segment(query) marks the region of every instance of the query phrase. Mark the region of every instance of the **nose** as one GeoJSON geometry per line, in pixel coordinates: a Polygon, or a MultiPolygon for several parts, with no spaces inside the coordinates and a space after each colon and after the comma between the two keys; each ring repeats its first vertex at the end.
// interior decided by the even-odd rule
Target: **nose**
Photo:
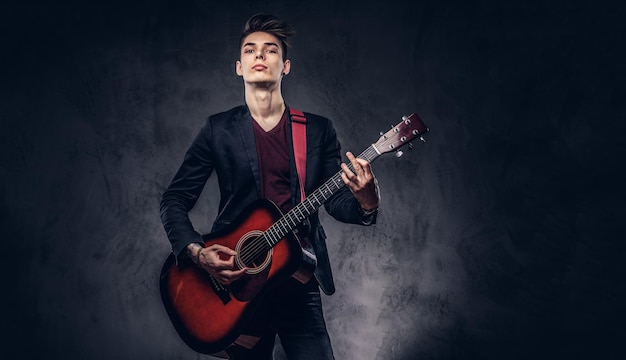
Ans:
{"type": "Polygon", "coordinates": [[[255,57],[257,59],[264,59],[264,52],[262,51],[257,51],[255,57]]]}

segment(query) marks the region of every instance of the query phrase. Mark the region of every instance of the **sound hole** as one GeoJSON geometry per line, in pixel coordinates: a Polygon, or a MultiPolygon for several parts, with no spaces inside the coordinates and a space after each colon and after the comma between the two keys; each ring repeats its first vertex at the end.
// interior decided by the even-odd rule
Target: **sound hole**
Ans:
{"type": "Polygon", "coordinates": [[[273,251],[272,248],[267,249],[267,245],[264,240],[259,238],[262,233],[261,231],[255,230],[244,235],[237,244],[236,248],[237,256],[235,257],[238,268],[248,267],[247,274],[257,274],[264,270],[269,265],[273,251]]]}

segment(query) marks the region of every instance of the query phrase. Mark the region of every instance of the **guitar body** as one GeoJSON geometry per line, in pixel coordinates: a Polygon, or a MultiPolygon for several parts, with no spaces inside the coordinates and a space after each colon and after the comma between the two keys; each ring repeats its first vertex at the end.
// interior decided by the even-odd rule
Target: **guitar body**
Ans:
{"type": "MultiPolygon", "coordinates": [[[[223,350],[237,340],[251,320],[255,310],[266,293],[301,269],[303,253],[298,239],[291,232],[254,262],[254,267],[239,280],[228,286],[221,285],[204,270],[200,268],[190,260],[181,260],[177,265],[173,253],[168,257],[161,271],[160,284],[161,297],[167,312],[175,328],[185,343],[197,352],[208,354],[214,354],[223,350]]],[[[274,224],[282,215],[279,209],[269,200],[257,200],[248,206],[230,226],[218,232],[204,235],[205,246],[219,244],[234,249],[238,249],[238,253],[245,253],[246,247],[259,246],[253,242],[260,234],[274,224]]],[[[250,267],[250,262],[244,262],[250,267]]]]}

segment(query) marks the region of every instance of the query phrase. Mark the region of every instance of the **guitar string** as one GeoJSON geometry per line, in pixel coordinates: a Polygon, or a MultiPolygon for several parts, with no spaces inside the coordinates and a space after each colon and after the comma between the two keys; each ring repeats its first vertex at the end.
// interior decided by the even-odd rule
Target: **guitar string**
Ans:
{"type": "MultiPolygon", "coordinates": [[[[316,190],[312,193],[303,201],[282,217],[255,239],[251,240],[253,242],[250,246],[242,248],[240,257],[244,265],[248,264],[260,255],[276,245],[282,239],[287,235],[287,233],[297,227],[296,222],[290,226],[287,220],[296,209],[301,212],[300,207],[304,207],[304,209],[308,213],[302,220],[309,216],[333,195],[332,189],[329,195],[325,197],[323,193],[324,186],[330,191],[329,183],[332,183],[336,187],[335,191],[339,190],[345,185],[342,180],[340,181],[342,171],[340,171],[332,177],[316,190]],[[270,239],[271,243],[268,243],[266,234],[274,235],[270,239]],[[284,226],[284,222],[287,222],[285,229],[281,231],[280,227],[284,226]],[[317,195],[321,195],[324,200],[320,201],[317,195]],[[312,206],[312,210],[307,209],[307,204],[312,206]],[[316,200],[317,204],[313,204],[312,198],[316,200]],[[266,244],[271,247],[266,248],[266,244]]],[[[372,146],[371,146],[357,157],[363,158],[371,162],[379,155],[372,146]]],[[[354,168],[350,162],[347,167],[354,172],[354,168]]]]}
{"type": "MultiPolygon", "coordinates": [[[[286,219],[296,209],[302,213],[300,207],[304,207],[304,210],[308,213],[301,221],[303,221],[328,200],[334,194],[328,185],[331,183],[337,188],[333,191],[337,191],[346,185],[341,179],[341,173],[344,171],[339,171],[312,193],[308,197],[279,219],[259,236],[251,240],[252,244],[247,247],[243,247],[240,251],[240,258],[245,266],[246,265],[263,253],[272,248],[291,231],[297,227],[297,223],[290,225],[286,219]],[[322,190],[325,187],[330,190],[330,194],[325,197],[322,190]],[[271,243],[266,242],[268,232],[274,236],[269,239],[271,243]],[[280,228],[284,222],[287,222],[285,229],[281,232],[280,228]],[[312,210],[307,209],[307,204],[312,205],[312,210]],[[322,196],[323,202],[318,198],[318,194],[322,196]],[[312,197],[318,203],[313,205],[312,197]],[[266,245],[271,246],[266,249],[266,245]]],[[[378,154],[372,145],[356,157],[359,157],[371,162],[377,158],[378,154]]],[[[346,165],[353,172],[355,171],[351,162],[346,165]]]]}
{"type": "MultiPolygon", "coordinates": [[[[260,255],[263,252],[267,250],[264,245],[267,243],[263,238],[271,240],[270,247],[273,246],[285,236],[289,231],[297,226],[299,222],[305,219],[318,207],[324,202],[315,196],[310,196],[286,214],[273,225],[269,228],[261,235],[255,239],[255,243],[249,247],[244,249],[247,253],[241,255],[243,261],[246,263],[260,255]],[[294,221],[292,214],[295,214],[296,212],[300,212],[301,216],[299,219],[297,215],[295,216],[298,221],[294,221]],[[316,199],[318,204],[313,204],[313,199],[316,199]],[[281,229],[286,221],[288,225],[281,229]],[[289,219],[291,219],[291,224],[289,224],[289,219]],[[310,206],[312,210],[308,210],[310,206]]],[[[323,185],[322,189],[324,186],[332,192],[329,185],[331,181],[338,191],[341,187],[337,185],[337,173],[323,185]]],[[[330,195],[325,197],[322,194],[324,201],[329,198],[330,195]]]]}
{"type": "MultiPolygon", "coordinates": [[[[303,221],[333,195],[333,191],[328,184],[332,183],[337,190],[346,185],[340,180],[342,170],[333,176],[315,191],[309,195],[310,196],[285,215],[258,237],[252,240],[254,243],[247,248],[242,249],[240,257],[245,265],[246,264],[268,250],[264,245],[268,242],[263,240],[268,238],[267,234],[272,235],[270,238],[272,242],[270,248],[274,246],[290,231],[297,227],[297,222],[292,219],[292,214],[299,210],[302,215],[301,207],[309,214],[302,217],[298,222],[303,221]],[[324,187],[329,191],[328,195],[324,195],[324,187]],[[311,211],[306,207],[311,204],[311,211]],[[322,196],[323,202],[317,197],[322,196]],[[317,204],[313,204],[313,198],[317,204]],[[289,219],[293,220],[289,225],[289,219]]],[[[370,147],[357,157],[363,158],[371,162],[378,156],[373,147],[370,147]]],[[[347,165],[351,171],[355,171],[351,163],[347,165]]]]}
{"type": "MultiPolygon", "coordinates": [[[[300,222],[305,220],[313,211],[309,207],[314,210],[323,204],[329,198],[332,191],[327,183],[323,184],[329,190],[329,195],[321,194],[323,201],[316,196],[309,197],[299,204],[286,214],[273,225],[265,231],[266,232],[253,240],[257,243],[246,249],[248,254],[242,254],[242,259],[246,262],[255,258],[263,252],[268,250],[265,245],[267,243],[262,237],[267,238],[271,241],[270,248],[279,242],[288,232],[297,227],[300,222]],[[300,212],[300,217],[295,213],[300,212]]],[[[336,185],[336,178],[334,184],[337,190],[341,187],[336,185]]]]}
{"type": "MultiPolygon", "coordinates": [[[[302,221],[311,214],[325,202],[333,193],[329,186],[331,182],[338,190],[346,184],[339,180],[341,176],[341,170],[315,191],[309,195],[306,200],[299,204],[281,218],[261,235],[250,241],[254,242],[249,247],[242,249],[240,257],[244,264],[248,264],[257,257],[274,246],[292,230],[297,226],[297,222],[293,220],[292,215],[296,211],[300,211],[302,215],[301,209],[303,206],[308,214],[298,221],[302,221]],[[324,193],[324,186],[329,192],[327,197],[324,193]],[[313,205],[310,212],[307,205],[313,205]],[[313,204],[312,198],[316,200],[317,204],[313,204]],[[318,198],[318,194],[322,197],[323,201],[318,198]],[[265,244],[270,245],[267,248],[265,244]],[[291,225],[288,220],[291,220],[291,225]],[[268,243],[268,238],[271,243],[268,243]]],[[[357,157],[364,158],[371,162],[379,154],[371,147],[357,157]]],[[[347,165],[351,171],[355,171],[351,163],[347,165]]]]}
{"type": "MultiPolygon", "coordinates": [[[[268,244],[272,247],[276,244],[290,231],[296,227],[300,221],[302,221],[313,212],[308,208],[315,209],[323,203],[317,197],[307,198],[307,199],[296,206],[271,226],[261,235],[252,241],[256,241],[249,247],[244,249],[241,256],[245,263],[246,263],[260,255],[262,252],[270,250],[264,245],[268,243],[262,238],[266,238],[272,243],[268,244]],[[296,212],[300,212],[300,216],[296,215],[294,221],[294,215],[296,212]],[[314,203],[313,199],[316,199],[318,204],[314,203]]],[[[324,185],[328,188],[328,183],[324,185]]],[[[328,198],[327,196],[324,201],[328,198]]]]}

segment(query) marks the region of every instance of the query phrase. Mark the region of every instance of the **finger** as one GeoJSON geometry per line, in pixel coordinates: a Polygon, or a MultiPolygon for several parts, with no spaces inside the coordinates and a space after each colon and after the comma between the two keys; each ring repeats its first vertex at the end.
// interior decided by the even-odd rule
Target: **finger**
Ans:
{"type": "Polygon", "coordinates": [[[205,254],[208,262],[213,266],[218,266],[221,268],[225,268],[232,269],[234,265],[234,257],[236,254],[236,252],[228,247],[217,244],[213,244],[205,254]],[[225,256],[221,254],[227,255],[225,256]]]}
{"type": "Polygon", "coordinates": [[[342,162],[341,167],[343,171],[342,175],[344,175],[349,179],[353,179],[357,177],[357,175],[349,169],[349,168],[344,162],[343,164],[342,162]]]}
{"type": "Polygon", "coordinates": [[[210,246],[209,245],[208,249],[219,253],[224,253],[228,255],[232,256],[236,255],[236,252],[234,250],[222,245],[218,244],[214,244],[210,246]]]}
{"type": "Polygon", "coordinates": [[[227,260],[218,259],[213,265],[214,268],[220,270],[229,270],[229,271],[235,268],[234,257],[231,257],[227,260]]]}
{"type": "Polygon", "coordinates": [[[232,271],[230,277],[231,281],[237,280],[238,279],[246,273],[247,268],[243,268],[235,271],[232,271]]]}
{"type": "Polygon", "coordinates": [[[201,266],[209,271],[217,272],[223,270],[232,270],[235,266],[234,261],[234,257],[230,257],[226,260],[220,259],[219,255],[215,252],[207,251],[209,252],[201,252],[199,259],[201,266]]]}
{"type": "Polygon", "coordinates": [[[211,271],[217,273],[224,271],[231,271],[233,267],[231,266],[233,265],[223,264],[209,264],[211,265],[204,266],[202,267],[207,268],[211,271]]]}
{"type": "Polygon", "coordinates": [[[357,159],[351,152],[347,152],[346,155],[351,163],[353,167],[357,173],[362,171],[363,170],[357,159]]]}
{"type": "MultiPolygon", "coordinates": [[[[346,174],[345,173],[341,173],[341,176],[344,183],[353,193],[357,191],[358,191],[358,186],[354,181],[350,180],[346,174]]],[[[356,178],[354,175],[352,176],[355,178],[356,178]]]]}
{"type": "Polygon", "coordinates": [[[352,183],[353,185],[352,179],[356,177],[355,175],[346,168],[343,167],[346,165],[341,164],[343,165],[342,167],[344,171],[341,174],[342,179],[345,185],[351,186],[352,183]]]}
{"type": "Polygon", "coordinates": [[[357,161],[362,169],[364,174],[371,174],[371,168],[370,164],[367,160],[359,158],[357,158],[357,161]]]}
{"type": "Polygon", "coordinates": [[[242,277],[247,269],[248,268],[244,268],[234,271],[230,270],[226,270],[220,271],[217,277],[222,283],[227,284],[231,283],[237,280],[242,277]]]}
{"type": "Polygon", "coordinates": [[[230,280],[224,276],[220,275],[215,278],[219,281],[219,282],[225,285],[228,285],[230,282],[230,280]]]}

